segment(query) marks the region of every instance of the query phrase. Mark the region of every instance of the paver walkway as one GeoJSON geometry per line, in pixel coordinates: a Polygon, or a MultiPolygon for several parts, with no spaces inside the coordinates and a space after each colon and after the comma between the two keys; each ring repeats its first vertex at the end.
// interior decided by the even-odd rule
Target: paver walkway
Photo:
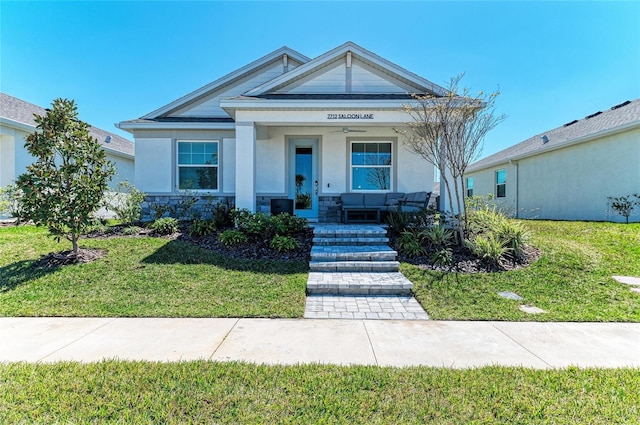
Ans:
{"type": "Polygon", "coordinates": [[[385,228],[378,225],[348,225],[331,224],[315,226],[314,231],[314,245],[311,251],[310,271],[307,283],[307,300],[304,318],[374,319],[381,320],[429,320],[428,315],[411,295],[413,284],[398,270],[399,264],[396,260],[397,252],[389,247],[385,228]]]}

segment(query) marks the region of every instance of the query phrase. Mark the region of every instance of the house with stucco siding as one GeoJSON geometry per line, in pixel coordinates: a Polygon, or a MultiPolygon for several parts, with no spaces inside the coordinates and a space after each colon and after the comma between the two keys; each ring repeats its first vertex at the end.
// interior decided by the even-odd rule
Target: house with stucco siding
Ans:
{"type": "MultiPolygon", "coordinates": [[[[25,172],[28,165],[32,164],[35,160],[25,148],[25,142],[28,135],[36,131],[36,123],[33,115],[45,116],[47,112],[44,108],[9,95],[0,92],[0,188],[14,183],[18,176],[25,172]]],[[[116,174],[109,184],[110,188],[116,188],[119,182],[126,180],[132,183],[135,179],[134,172],[134,143],[111,132],[90,126],[89,131],[90,136],[98,140],[105,152],[107,159],[114,163],[116,170],[116,174]]]]}
{"type": "Polygon", "coordinates": [[[409,116],[402,110],[403,105],[411,101],[411,94],[442,96],[447,92],[441,87],[351,42],[347,42],[313,59],[287,47],[283,47],[168,104],[139,118],[120,122],[117,126],[134,135],[136,147],[136,186],[148,194],[146,205],[164,202],[177,202],[186,191],[219,202],[228,202],[251,211],[270,212],[272,200],[293,200],[294,213],[311,221],[336,222],[340,220],[338,202],[342,193],[431,192],[434,185],[434,170],[432,165],[406,150],[394,129],[406,125],[409,116]]]}
{"type": "MultiPolygon", "coordinates": [[[[580,119],[574,119],[559,127],[536,135],[506,149],[476,162],[468,167],[465,177],[467,194],[481,196],[493,195],[500,206],[518,218],[531,219],[609,221],[625,221],[611,207],[609,198],[625,196],[640,192],[640,98],[632,101],[626,101],[580,119]]],[[[640,221],[640,213],[636,211],[629,221],[640,221]]]]}

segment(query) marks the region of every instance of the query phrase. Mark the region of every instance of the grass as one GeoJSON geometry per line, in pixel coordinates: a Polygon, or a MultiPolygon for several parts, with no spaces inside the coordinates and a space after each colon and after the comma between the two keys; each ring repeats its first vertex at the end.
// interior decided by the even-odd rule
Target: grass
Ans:
{"type": "Polygon", "coordinates": [[[525,225],[532,230],[533,244],[542,251],[541,259],[526,269],[501,273],[475,274],[460,274],[425,271],[408,264],[403,264],[401,270],[414,284],[415,295],[433,319],[450,320],[568,321],[640,321],[640,295],[612,279],[613,275],[640,276],[640,224],[626,224],[577,222],[525,221],[525,225]],[[531,304],[546,310],[545,314],[532,315],[519,311],[519,304],[531,304]],[[523,297],[524,301],[514,301],[501,298],[496,294],[500,291],[512,291],[523,297]]]}
{"type": "MultiPolygon", "coordinates": [[[[34,262],[43,254],[68,249],[67,244],[59,244],[46,237],[46,230],[25,226],[0,229],[0,316],[224,317],[301,317],[304,311],[305,287],[308,268],[305,263],[234,260],[180,241],[158,238],[137,238],[83,239],[81,245],[109,250],[107,257],[92,263],[52,269],[37,267],[34,262]]],[[[640,276],[640,224],[528,221],[526,225],[533,231],[533,244],[542,250],[542,258],[526,269],[508,272],[471,275],[425,271],[408,264],[402,264],[401,270],[414,283],[415,296],[434,320],[576,321],[619,321],[640,322],[640,296],[612,279],[612,275],[640,276]],[[546,314],[530,315],[519,310],[520,303],[534,305],[545,310],[546,314]],[[525,298],[522,302],[498,297],[498,291],[512,291],[525,298]]]]}
{"type": "Polygon", "coordinates": [[[490,367],[464,370],[418,367],[414,368],[346,367],[322,365],[276,366],[205,362],[163,363],[107,361],[101,363],[11,364],[0,366],[0,423],[215,423],[219,424],[292,423],[372,424],[411,423],[465,424],[469,423],[568,424],[590,424],[637,423],[640,413],[640,369],[593,369],[535,370],[523,368],[490,367]]]}
{"type": "Polygon", "coordinates": [[[57,243],[46,235],[46,230],[30,226],[0,228],[0,316],[182,317],[301,317],[304,310],[307,265],[303,263],[234,260],[180,241],[161,238],[138,238],[82,239],[80,246],[107,249],[108,256],[91,263],[52,268],[38,267],[35,262],[44,254],[69,249],[68,243],[57,243]]]}

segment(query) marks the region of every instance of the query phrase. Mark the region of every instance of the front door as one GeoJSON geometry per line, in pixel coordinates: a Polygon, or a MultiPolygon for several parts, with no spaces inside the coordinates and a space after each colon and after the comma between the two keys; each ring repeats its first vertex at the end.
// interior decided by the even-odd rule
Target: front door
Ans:
{"type": "Polygon", "coordinates": [[[297,138],[289,140],[289,193],[290,197],[294,199],[294,214],[308,219],[318,219],[318,177],[317,162],[318,140],[310,138],[297,138]]]}

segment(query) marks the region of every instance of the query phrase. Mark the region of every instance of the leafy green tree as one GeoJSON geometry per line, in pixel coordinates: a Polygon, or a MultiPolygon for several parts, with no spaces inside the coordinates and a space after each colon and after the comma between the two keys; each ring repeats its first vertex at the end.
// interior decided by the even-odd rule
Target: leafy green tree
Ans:
{"type": "Polygon", "coordinates": [[[78,252],[78,239],[90,224],[94,213],[100,206],[108,184],[115,172],[113,164],[106,159],[105,152],[96,139],[92,138],[89,133],[89,125],[77,119],[77,108],[73,100],[56,99],[44,116],[35,115],[37,130],[26,138],[25,148],[37,161],[28,166],[26,173],[19,176],[16,182],[18,188],[22,191],[20,217],[23,221],[32,220],[37,225],[47,226],[50,232],[58,241],[63,237],[71,242],[74,257],[78,252]]]}

